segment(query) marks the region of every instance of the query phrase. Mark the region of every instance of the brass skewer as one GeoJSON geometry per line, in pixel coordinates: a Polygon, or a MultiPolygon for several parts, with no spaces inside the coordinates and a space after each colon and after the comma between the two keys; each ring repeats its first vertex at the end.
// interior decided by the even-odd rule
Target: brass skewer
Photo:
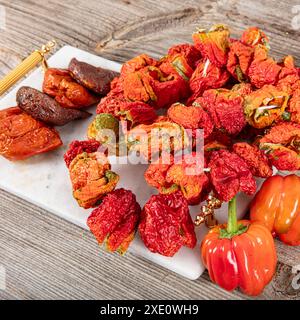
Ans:
{"type": "Polygon", "coordinates": [[[47,62],[44,56],[49,53],[56,44],[56,40],[50,40],[47,44],[42,46],[40,50],[36,50],[25,59],[14,69],[7,74],[0,82],[0,97],[4,93],[20,79],[28,73],[32,69],[41,62],[44,70],[48,68],[47,62]]]}
{"type": "Polygon", "coordinates": [[[208,228],[212,228],[216,226],[218,223],[214,215],[214,210],[220,208],[222,204],[222,202],[218,199],[211,195],[209,195],[207,199],[207,204],[201,207],[201,211],[198,216],[197,214],[194,224],[199,227],[202,223],[205,223],[208,228]]]}

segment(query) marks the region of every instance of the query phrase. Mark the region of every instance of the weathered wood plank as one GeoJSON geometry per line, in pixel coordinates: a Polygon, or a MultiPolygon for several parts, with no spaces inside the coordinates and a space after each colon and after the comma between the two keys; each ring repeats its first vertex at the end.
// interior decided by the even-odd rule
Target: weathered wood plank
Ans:
{"type": "MultiPolygon", "coordinates": [[[[300,63],[300,55],[298,47],[300,31],[292,29],[293,6],[299,4],[297,0],[269,1],[262,2],[257,0],[249,2],[237,0],[202,1],[132,0],[89,0],[44,1],[32,0],[0,0],[0,5],[5,6],[7,19],[6,30],[0,30],[0,77],[16,65],[33,50],[54,37],[60,45],[70,44],[120,62],[124,61],[142,52],[158,57],[164,54],[169,46],[175,43],[191,41],[191,34],[197,26],[208,27],[214,23],[226,22],[232,29],[233,35],[239,35],[246,26],[256,25],[260,27],[271,37],[272,52],[278,60],[284,54],[293,54],[300,63]]],[[[240,299],[247,298],[239,292],[227,293],[210,283],[207,273],[196,282],[188,281],[168,271],[130,254],[124,260],[115,255],[110,255],[99,249],[89,233],[0,190],[0,263],[7,267],[8,279],[8,290],[0,293],[0,299],[21,298],[142,298],[223,299],[240,299]]],[[[291,268],[300,263],[299,258],[300,249],[287,247],[277,242],[280,261],[276,277],[259,299],[299,299],[299,290],[293,290],[291,286],[292,275],[291,268]]]]}

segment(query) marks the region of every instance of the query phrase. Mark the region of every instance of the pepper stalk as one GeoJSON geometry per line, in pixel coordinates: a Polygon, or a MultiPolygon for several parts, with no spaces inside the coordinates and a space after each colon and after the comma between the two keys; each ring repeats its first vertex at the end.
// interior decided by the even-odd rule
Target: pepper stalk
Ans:
{"type": "Polygon", "coordinates": [[[236,196],[230,200],[228,204],[228,218],[227,227],[222,229],[220,229],[220,234],[219,238],[225,238],[230,239],[247,231],[248,227],[248,226],[241,223],[239,224],[237,220],[237,215],[236,213],[237,209],[236,200],[236,196]]]}

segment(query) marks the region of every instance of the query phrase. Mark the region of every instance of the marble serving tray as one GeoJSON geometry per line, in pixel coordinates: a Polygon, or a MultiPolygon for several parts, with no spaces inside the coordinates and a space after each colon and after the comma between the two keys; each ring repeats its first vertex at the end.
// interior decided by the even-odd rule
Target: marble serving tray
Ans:
{"type": "MultiPolygon", "coordinates": [[[[24,161],[12,163],[0,156],[0,187],[65,219],[87,230],[86,220],[91,210],[85,210],[79,207],[73,197],[68,173],[63,160],[63,155],[71,141],[75,139],[86,139],[86,131],[91,118],[83,121],[76,121],[58,129],[64,144],[62,148],[24,161]]],[[[193,280],[198,278],[204,271],[204,267],[201,261],[199,246],[202,238],[207,231],[205,225],[197,228],[198,243],[195,249],[182,248],[174,257],[170,258],[151,253],[143,244],[138,235],[131,245],[129,251],[152,261],[185,277],[193,280]]],[[[149,197],[157,192],[145,183],[143,176],[146,165],[117,164],[112,166],[112,170],[118,173],[121,178],[118,187],[128,188],[136,194],[139,203],[143,206],[149,197]]],[[[121,65],[115,62],[107,60],[97,56],[70,46],[64,46],[51,57],[48,62],[50,67],[65,68],[73,57],[91,64],[116,71],[120,70],[121,65]]],[[[38,68],[0,101],[0,109],[2,109],[16,105],[15,95],[18,88],[25,85],[41,89],[43,78],[42,68],[38,68]]],[[[238,217],[240,218],[245,214],[251,198],[241,194],[238,197],[238,217]]],[[[217,217],[220,222],[225,222],[227,215],[227,204],[217,211],[217,217]]],[[[193,219],[199,210],[199,206],[191,207],[191,212],[193,219]]],[[[95,112],[95,107],[88,111],[95,112]]],[[[126,260],[126,256],[119,258],[126,260]]],[[[259,185],[263,182],[258,180],[259,185]]]]}

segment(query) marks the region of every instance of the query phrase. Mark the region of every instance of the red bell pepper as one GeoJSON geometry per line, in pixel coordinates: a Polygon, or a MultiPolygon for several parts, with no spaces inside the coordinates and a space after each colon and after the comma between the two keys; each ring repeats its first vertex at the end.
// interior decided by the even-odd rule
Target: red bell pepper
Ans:
{"type": "Polygon", "coordinates": [[[271,280],[274,274],[277,260],[274,241],[270,232],[264,225],[244,220],[238,222],[236,216],[236,200],[234,197],[229,203],[228,225],[220,225],[210,230],[204,239],[201,246],[201,252],[203,261],[209,272],[211,280],[223,288],[230,291],[239,287],[244,293],[252,296],[259,295],[271,280]]]}

